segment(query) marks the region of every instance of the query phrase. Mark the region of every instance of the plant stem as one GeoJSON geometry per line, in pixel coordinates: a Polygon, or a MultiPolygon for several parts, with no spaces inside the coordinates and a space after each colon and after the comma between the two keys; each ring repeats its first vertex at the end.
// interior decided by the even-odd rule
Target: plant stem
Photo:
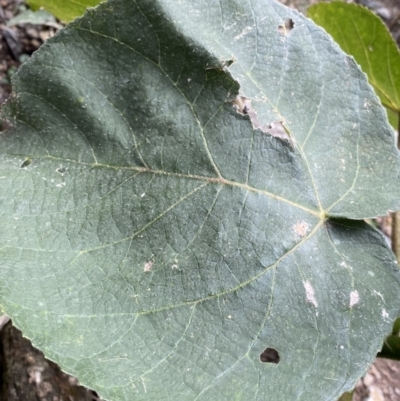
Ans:
{"type": "MultiPolygon", "coordinates": [[[[394,212],[392,215],[392,249],[396,256],[398,262],[400,263],[400,212],[394,212]]],[[[400,148],[400,112],[398,112],[398,124],[397,133],[398,131],[397,140],[397,146],[399,150],[400,148]]]]}

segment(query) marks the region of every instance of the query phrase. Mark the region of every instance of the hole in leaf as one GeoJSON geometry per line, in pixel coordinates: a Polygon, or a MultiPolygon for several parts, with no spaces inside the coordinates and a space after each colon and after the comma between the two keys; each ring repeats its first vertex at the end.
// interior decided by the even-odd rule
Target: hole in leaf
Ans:
{"type": "Polygon", "coordinates": [[[288,35],[294,27],[294,23],[292,19],[288,18],[282,24],[278,26],[278,31],[279,33],[284,35],[288,35]]]}
{"type": "Polygon", "coordinates": [[[32,159],[30,158],[26,158],[23,163],[22,163],[20,167],[21,169],[24,168],[25,168],[31,164],[32,164],[32,159]]]}
{"type": "Polygon", "coordinates": [[[278,351],[273,348],[267,348],[261,353],[260,358],[261,362],[267,363],[271,363],[278,364],[280,361],[280,357],[278,351]]]}

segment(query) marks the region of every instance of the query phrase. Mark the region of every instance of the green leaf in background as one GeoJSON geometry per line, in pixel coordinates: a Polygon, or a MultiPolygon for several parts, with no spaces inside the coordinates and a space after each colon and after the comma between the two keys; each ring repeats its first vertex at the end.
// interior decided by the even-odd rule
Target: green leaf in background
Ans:
{"type": "Polygon", "coordinates": [[[51,14],[44,10],[39,10],[35,12],[31,10],[26,10],[19,14],[15,17],[11,19],[7,22],[7,26],[14,26],[20,24],[26,24],[43,25],[50,26],[54,27],[58,29],[62,28],[62,25],[57,23],[55,17],[51,14]]]}
{"type": "Polygon", "coordinates": [[[252,7],[242,1],[150,1],[113,0],[89,11],[50,39],[15,75],[13,99],[3,107],[2,116],[12,126],[0,135],[0,307],[45,354],[109,400],[249,401],[268,400],[334,400],[352,388],[374,358],[399,311],[400,278],[397,265],[381,234],[367,224],[356,220],[383,214],[400,207],[399,156],[382,106],[357,65],[318,27],[298,13],[274,2],[252,1],[252,7]],[[284,139],[270,135],[281,124],[284,139]]]}
{"type": "Polygon", "coordinates": [[[389,359],[398,360],[400,360],[400,338],[399,334],[395,335],[392,334],[387,337],[383,345],[382,350],[378,353],[378,357],[389,359]]]}
{"type": "Polygon", "coordinates": [[[32,9],[37,10],[43,8],[51,13],[61,20],[67,22],[71,21],[77,17],[81,16],[85,11],[88,7],[93,7],[99,4],[102,0],[27,0],[27,2],[32,9]]]}
{"type": "Polygon", "coordinates": [[[397,318],[394,323],[392,333],[386,339],[381,350],[378,355],[380,357],[397,360],[400,360],[400,318],[397,318]]]}
{"type": "Polygon", "coordinates": [[[307,12],[309,17],[316,23],[324,28],[335,40],[346,53],[352,55],[365,73],[388,112],[388,116],[393,127],[397,130],[400,110],[400,52],[395,42],[381,19],[368,9],[360,5],[337,2],[322,3],[311,6],[307,12]]]}
{"type": "Polygon", "coordinates": [[[347,393],[343,394],[339,400],[340,401],[352,401],[353,399],[353,392],[345,392],[347,393]]]}

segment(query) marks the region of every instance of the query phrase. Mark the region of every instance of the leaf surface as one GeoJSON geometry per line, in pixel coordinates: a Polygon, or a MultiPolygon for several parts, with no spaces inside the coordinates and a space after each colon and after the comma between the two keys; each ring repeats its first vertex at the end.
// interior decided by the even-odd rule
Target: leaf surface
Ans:
{"type": "Polygon", "coordinates": [[[240,1],[204,2],[196,1],[142,1],[114,0],[93,9],[51,38],[15,76],[13,99],[3,107],[2,116],[12,126],[0,136],[0,216],[0,290],[2,307],[45,354],[109,400],[266,400],[273,394],[276,400],[334,400],[352,387],[374,358],[399,309],[399,274],[392,254],[381,235],[361,220],[399,208],[399,157],[385,113],[362,72],[323,31],[301,15],[274,2],[253,1],[251,6],[240,1]],[[288,140],[271,135],[269,127],[283,120],[288,140]],[[237,95],[251,99],[251,110],[238,109],[237,95]],[[280,28],[289,17],[295,22],[292,30],[280,28]],[[268,351],[277,363],[263,362],[268,351]]]}
{"type": "Polygon", "coordinates": [[[307,12],[314,22],[323,27],[335,40],[346,53],[352,55],[362,69],[366,73],[371,84],[380,98],[382,103],[387,109],[389,118],[393,126],[397,131],[400,108],[400,53],[398,47],[387,28],[379,17],[362,5],[333,2],[331,3],[322,3],[311,6],[307,12]]]}

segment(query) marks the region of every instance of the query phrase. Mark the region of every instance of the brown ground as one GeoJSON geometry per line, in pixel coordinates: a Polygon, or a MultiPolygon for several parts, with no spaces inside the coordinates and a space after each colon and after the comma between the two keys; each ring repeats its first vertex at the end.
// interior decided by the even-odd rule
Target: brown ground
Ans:
{"type": "MultiPolygon", "coordinates": [[[[42,353],[31,346],[30,342],[22,337],[21,333],[9,323],[2,328],[2,322],[0,317],[0,401],[59,401],[63,400],[76,401],[93,401],[98,399],[95,393],[78,385],[77,380],[61,371],[56,364],[45,359],[42,353]]],[[[8,27],[6,23],[25,8],[23,0],[0,0],[0,104],[6,100],[11,91],[11,77],[16,71],[20,64],[26,60],[44,41],[55,33],[56,29],[50,26],[37,26],[28,24],[15,27],[8,27]]],[[[366,375],[357,385],[353,401],[400,401],[400,363],[379,358],[371,367],[366,375]]],[[[371,8],[383,19],[390,29],[400,47],[400,0],[355,0],[354,2],[363,4],[371,8]]],[[[279,0],[284,4],[295,7],[304,12],[309,4],[317,3],[317,0],[279,0]]],[[[387,221],[380,221],[384,232],[387,228],[387,221]]]]}
{"type": "Polygon", "coordinates": [[[48,38],[55,34],[56,28],[47,26],[38,26],[27,24],[9,27],[6,25],[9,20],[26,8],[22,0],[0,0],[0,104],[4,102],[8,97],[11,91],[11,77],[16,71],[20,64],[28,59],[33,52],[48,38]]]}
{"type": "Polygon", "coordinates": [[[30,341],[24,338],[19,330],[12,326],[11,321],[4,325],[0,332],[0,366],[1,370],[0,391],[0,401],[7,401],[100,401],[95,393],[79,385],[77,379],[62,372],[56,364],[44,358],[43,353],[32,347],[30,341]]]}

